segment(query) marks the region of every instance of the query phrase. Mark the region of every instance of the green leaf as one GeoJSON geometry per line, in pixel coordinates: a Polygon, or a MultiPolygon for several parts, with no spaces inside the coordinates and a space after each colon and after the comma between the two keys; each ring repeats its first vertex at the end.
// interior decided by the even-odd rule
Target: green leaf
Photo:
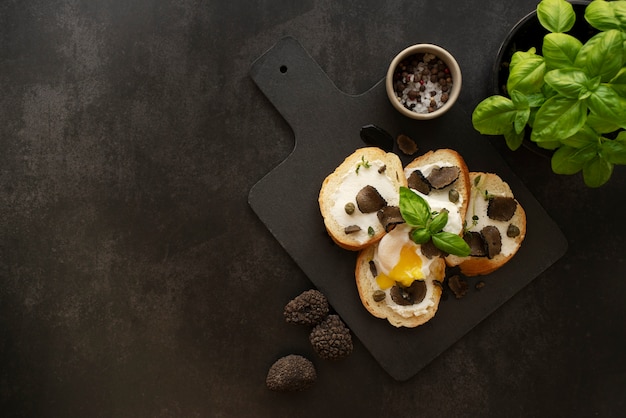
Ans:
{"type": "Polygon", "coordinates": [[[619,28],[622,32],[626,32],[626,2],[622,1],[612,1],[610,4],[613,10],[614,15],[617,20],[620,24],[619,28]]]}
{"type": "Polygon", "coordinates": [[[626,165],[626,132],[622,131],[615,140],[608,139],[602,143],[601,148],[601,153],[608,162],[615,164],[626,165]]]}
{"type": "Polygon", "coordinates": [[[559,96],[554,96],[546,101],[537,113],[534,122],[531,140],[538,143],[549,141],[557,141],[571,136],[577,132],[585,124],[587,113],[587,108],[584,103],[575,99],[570,99],[559,96]]]}
{"type": "Polygon", "coordinates": [[[477,105],[472,114],[472,122],[475,129],[482,134],[489,135],[500,135],[509,130],[514,121],[517,110],[511,100],[503,96],[495,95],[497,96],[491,96],[485,99],[477,105]]]}
{"type": "Polygon", "coordinates": [[[530,59],[534,59],[538,57],[535,47],[531,47],[526,51],[517,51],[513,53],[509,66],[511,69],[511,67],[515,67],[519,62],[530,59]]]}
{"type": "Polygon", "coordinates": [[[590,113],[587,118],[587,123],[593,130],[599,134],[603,134],[610,133],[616,131],[620,128],[619,124],[612,120],[608,120],[599,115],[594,113],[590,113]]]}
{"type": "Polygon", "coordinates": [[[515,133],[518,134],[525,130],[524,129],[529,119],[530,115],[530,110],[529,101],[526,95],[523,94],[516,90],[511,92],[511,98],[515,107],[517,111],[515,115],[513,124],[515,133]]]}
{"type": "Polygon", "coordinates": [[[544,81],[543,78],[545,71],[545,61],[543,57],[535,54],[521,54],[517,56],[522,57],[515,61],[515,66],[511,61],[509,76],[507,80],[507,91],[510,92],[517,90],[526,94],[540,91],[544,81]]]}
{"type": "Polygon", "coordinates": [[[577,55],[582,46],[582,42],[576,38],[568,34],[560,33],[548,33],[543,40],[542,52],[548,70],[570,68],[574,67],[576,58],[577,55]]]}
{"type": "Polygon", "coordinates": [[[617,92],[607,85],[600,85],[588,98],[586,102],[590,110],[595,114],[607,121],[612,122],[617,125],[622,126],[626,124],[626,106],[625,108],[626,99],[622,98],[617,92]]]}
{"type": "Polygon", "coordinates": [[[433,234],[440,232],[446,225],[448,221],[448,210],[444,209],[436,215],[431,221],[428,227],[429,231],[433,234]]]}
{"type": "Polygon", "coordinates": [[[469,255],[471,251],[469,245],[465,241],[465,240],[458,235],[443,231],[436,234],[432,235],[432,240],[434,245],[441,250],[447,253],[458,256],[465,257],[469,255]]]}
{"type": "Polygon", "coordinates": [[[599,85],[599,77],[592,82],[591,82],[585,73],[579,70],[573,69],[559,69],[555,70],[551,70],[545,74],[545,82],[548,84],[560,94],[565,97],[573,99],[579,99],[586,94],[589,95],[588,90],[595,88],[599,85]]]}
{"type": "Polygon", "coordinates": [[[537,7],[537,16],[542,26],[551,32],[567,32],[573,27],[576,17],[572,5],[564,0],[542,0],[537,7]]]}
{"type": "Polygon", "coordinates": [[[539,107],[545,102],[546,98],[543,93],[539,92],[535,93],[527,94],[525,96],[528,102],[528,104],[531,108],[534,107],[539,107]]]}
{"type": "Polygon", "coordinates": [[[585,18],[591,26],[601,31],[605,31],[613,29],[621,29],[622,24],[615,14],[613,3],[617,3],[619,2],[593,1],[585,7],[585,18]]]}
{"type": "Polygon", "coordinates": [[[416,228],[418,229],[413,229],[411,232],[411,239],[417,244],[424,244],[430,240],[431,239],[431,235],[430,231],[426,228],[416,228]]]}
{"type": "Polygon", "coordinates": [[[622,67],[618,72],[614,78],[609,81],[609,86],[614,89],[617,93],[623,97],[626,97],[626,67],[622,67]]]}
{"type": "Polygon", "coordinates": [[[504,133],[505,140],[508,148],[514,151],[518,149],[522,145],[525,134],[525,129],[520,132],[516,132],[512,127],[510,131],[504,133]]]}
{"type": "Polygon", "coordinates": [[[589,117],[586,124],[577,132],[571,136],[561,140],[561,143],[564,145],[575,148],[582,148],[591,144],[596,144],[600,142],[600,135],[593,128],[589,123],[589,117]]]}
{"type": "Polygon", "coordinates": [[[598,155],[584,166],[583,171],[583,180],[588,187],[594,188],[599,187],[606,183],[611,177],[613,170],[613,164],[606,160],[602,156],[598,155]]]}
{"type": "Polygon", "coordinates": [[[582,170],[586,163],[594,158],[597,154],[595,144],[591,144],[579,149],[570,147],[565,145],[557,149],[552,156],[551,161],[551,167],[554,173],[567,175],[574,174],[582,170]]]}
{"type": "Polygon", "coordinates": [[[605,32],[601,32],[595,35],[584,44],[577,55],[575,65],[585,71],[589,77],[601,76],[601,82],[607,82],[614,78],[615,76],[622,67],[624,60],[624,38],[621,31],[616,30],[610,30],[605,32]]]}
{"type": "Polygon", "coordinates": [[[423,198],[406,187],[400,187],[399,194],[399,206],[402,217],[409,226],[416,227],[425,227],[431,216],[430,208],[427,202],[423,198]]]}

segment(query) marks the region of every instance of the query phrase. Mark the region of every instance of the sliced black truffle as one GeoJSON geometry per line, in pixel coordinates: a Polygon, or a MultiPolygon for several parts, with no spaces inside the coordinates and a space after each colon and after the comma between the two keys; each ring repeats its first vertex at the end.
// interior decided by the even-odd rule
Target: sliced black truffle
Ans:
{"type": "Polygon", "coordinates": [[[278,359],[269,369],[266,379],[266,386],[271,390],[281,392],[294,392],[306,390],[311,387],[315,383],[317,376],[315,368],[312,362],[303,356],[293,354],[278,359]]]}
{"type": "Polygon", "coordinates": [[[370,259],[369,264],[370,271],[373,277],[377,277],[378,275],[377,268],[375,263],[372,259],[371,261],[370,259]]]}
{"type": "Polygon", "coordinates": [[[489,199],[487,211],[487,216],[491,219],[501,221],[509,221],[513,216],[517,208],[517,203],[515,199],[511,197],[503,197],[497,196],[489,199]]]}
{"type": "Polygon", "coordinates": [[[426,178],[420,170],[414,170],[409,176],[407,180],[409,188],[416,190],[426,195],[430,194],[431,186],[426,178]]]}
{"type": "Polygon", "coordinates": [[[321,322],[329,314],[329,304],[324,294],[318,290],[313,289],[302,292],[302,293],[287,303],[284,309],[284,317],[287,323],[312,326],[321,322]]]}
{"type": "Polygon", "coordinates": [[[416,153],[418,149],[416,142],[408,136],[403,134],[401,134],[396,138],[399,149],[405,154],[408,155],[412,155],[416,153]]]}
{"type": "Polygon", "coordinates": [[[438,256],[443,257],[447,255],[447,253],[436,247],[432,241],[433,240],[430,240],[425,243],[421,245],[421,250],[423,255],[427,257],[429,259],[431,259],[438,256]]]}
{"type": "Polygon", "coordinates": [[[501,235],[497,227],[490,225],[485,227],[481,230],[481,234],[485,243],[485,247],[487,255],[489,259],[493,258],[501,252],[502,241],[501,240],[501,235]]]}
{"type": "Polygon", "coordinates": [[[349,234],[357,232],[361,230],[361,229],[362,228],[357,225],[350,225],[344,228],[344,232],[345,234],[349,234]]]}
{"type": "Polygon", "coordinates": [[[479,232],[469,231],[464,234],[464,239],[470,247],[470,256],[483,257],[487,255],[485,247],[485,243],[482,236],[479,232]]]}
{"type": "Polygon", "coordinates": [[[448,280],[448,286],[452,291],[457,299],[459,299],[465,296],[468,290],[468,282],[459,275],[452,275],[448,280]]]}
{"type": "Polygon", "coordinates": [[[359,209],[362,213],[370,213],[375,212],[381,209],[388,204],[386,201],[380,194],[376,188],[370,185],[367,185],[360,190],[357,194],[356,199],[357,205],[359,209]]]}
{"type": "Polygon", "coordinates": [[[388,232],[393,229],[394,226],[405,222],[401,215],[399,207],[395,206],[385,206],[376,213],[381,224],[384,228],[386,232],[388,232]]]}
{"type": "Polygon", "coordinates": [[[460,168],[455,166],[449,166],[445,167],[435,167],[427,177],[427,179],[431,186],[435,189],[442,189],[450,185],[456,181],[460,174],[460,168]]]}
{"type": "Polygon", "coordinates": [[[396,285],[391,288],[390,293],[392,300],[399,305],[406,306],[416,304],[422,302],[427,292],[427,288],[425,282],[421,280],[416,280],[408,287],[396,285]]]}
{"type": "Polygon", "coordinates": [[[316,326],[311,332],[309,336],[309,340],[314,350],[321,358],[329,360],[336,360],[347,357],[353,351],[353,345],[350,330],[337,314],[331,314],[326,317],[326,319],[316,326]]]}

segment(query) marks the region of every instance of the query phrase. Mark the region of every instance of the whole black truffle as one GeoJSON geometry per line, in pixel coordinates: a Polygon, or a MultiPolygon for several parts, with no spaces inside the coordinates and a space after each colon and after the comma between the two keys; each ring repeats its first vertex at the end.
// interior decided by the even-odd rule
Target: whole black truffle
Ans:
{"type": "Polygon", "coordinates": [[[314,365],[311,361],[304,357],[299,355],[291,354],[277,360],[269,369],[266,379],[266,386],[271,390],[281,392],[289,392],[302,391],[308,389],[315,383],[317,376],[314,365]]]}
{"type": "Polygon", "coordinates": [[[350,331],[337,314],[330,314],[321,323],[314,327],[310,334],[309,339],[311,344],[316,352],[321,358],[329,360],[335,360],[347,357],[353,351],[353,345],[350,331]]]}
{"type": "Polygon", "coordinates": [[[303,292],[288,303],[284,309],[284,317],[287,323],[306,325],[314,325],[318,324],[328,315],[329,309],[329,305],[327,299],[323,293],[315,289],[311,289],[303,292]]]}

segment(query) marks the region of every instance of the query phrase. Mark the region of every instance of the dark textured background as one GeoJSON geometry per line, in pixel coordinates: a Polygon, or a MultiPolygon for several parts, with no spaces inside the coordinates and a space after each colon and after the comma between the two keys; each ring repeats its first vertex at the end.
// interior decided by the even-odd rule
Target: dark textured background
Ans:
{"type": "Polygon", "coordinates": [[[305,330],[285,325],[281,317],[284,303],[312,285],[246,204],[249,188],[291,152],[294,133],[251,80],[248,73],[251,63],[284,35],[295,36],[341,90],[351,94],[366,91],[382,77],[394,53],[414,42],[439,43],[455,54],[465,74],[461,104],[470,107],[488,94],[492,60],[509,28],[536,5],[535,1],[339,1],[67,0],[4,0],[0,1],[0,409],[2,416],[49,417],[142,417],[415,416],[436,417],[619,416],[625,402],[626,362],[624,355],[626,225],[622,205],[626,170],[617,167],[610,183],[598,190],[587,189],[579,177],[553,176],[546,160],[526,150],[501,153],[561,228],[570,243],[567,255],[408,382],[394,382],[356,340],[354,354],[338,364],[321,361],[310,351],[305,330]],[[319,374],[316,386],[305,393],[284,395],[268,391],[263,384],[267,370],[276,358],[295,351],[314,359],[319,374]]]}

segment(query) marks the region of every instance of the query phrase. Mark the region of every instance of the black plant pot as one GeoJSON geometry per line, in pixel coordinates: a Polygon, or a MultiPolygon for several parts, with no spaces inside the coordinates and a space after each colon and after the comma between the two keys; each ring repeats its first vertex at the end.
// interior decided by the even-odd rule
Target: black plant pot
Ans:
{"type": "MultiPolygon", "coordinates": [[[[514,53],[518,51],[526,51],[532,47],[536,48],[537,54],[541,55],[543,40],[548,31],[540,24],[535,10],[528,14],[514,25],[501,45],[496,58],[492,72],[492,93],[509,97],[506,87],[509,71],[509,63],[514,53]]],[[[574,26],[568,33],[584,43],[599,31],[591,27],[584,18],[584,13],[589,1],[570,1],[576,14],[576,20],[574,26]]],[[[541,148],[531,141],[528,128],[522,145],[533,152],[546,157],[552,157],[553,151],[541,148]]]]}

